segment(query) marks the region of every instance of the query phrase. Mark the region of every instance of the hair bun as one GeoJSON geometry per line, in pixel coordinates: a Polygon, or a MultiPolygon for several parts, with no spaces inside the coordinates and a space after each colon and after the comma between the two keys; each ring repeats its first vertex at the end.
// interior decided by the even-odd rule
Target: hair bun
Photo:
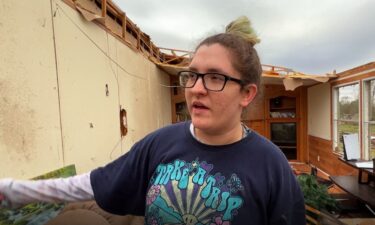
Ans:
{"type": "Polygon", "coordinates": [[[240,16],[240,17],[233,21],[228,25],[226,27],[226,33],[231,34],[233,34],[243,38],[254,46],[256,44],[260,42],[260,40],[257,36],[254,30],[251,26],[251,23],[249,19],[245,16],[240,16]]]}

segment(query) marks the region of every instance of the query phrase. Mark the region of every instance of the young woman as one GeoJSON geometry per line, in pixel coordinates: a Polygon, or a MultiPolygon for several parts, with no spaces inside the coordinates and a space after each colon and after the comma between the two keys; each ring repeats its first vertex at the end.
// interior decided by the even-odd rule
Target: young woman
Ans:
{"type": "Polygon", "coordinates": [[[134,145],[129,152],[111,163],[90,173],[67,179],[32,182],[8,180],[0,181],[0,189],[8,204],[18,204],[37,200],[52,201],[74,201],[95,199],[99,206],[110,213],[121,214],[145,215],[145,224],[210,224],[286,224],[301,225],[305,223],[304,199],[298,184],[283,153],[269,141],[251,130],[241,123],[241,113],[251,102],[256,95],[262,70],[254,45],[259,41],[255,35],[246,17],[241,17],[227,26],[226,32],[209,37],[202,41],[197,48],[188,70],[179,72],[180,85],[185,88],[186,101],[191,117],[191,121],[171,125],[153,132],[134,145]]]}

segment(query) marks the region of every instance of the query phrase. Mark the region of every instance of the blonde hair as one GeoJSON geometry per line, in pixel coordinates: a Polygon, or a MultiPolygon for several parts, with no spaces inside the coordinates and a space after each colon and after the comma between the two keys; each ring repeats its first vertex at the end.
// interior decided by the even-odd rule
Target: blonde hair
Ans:
{"type": "Polygon", "coordinates": [[[251,25],[251,23],[249,19],[245,16],[241,16],[226,26],[226,33],[236,35],[251,43],[253,47],[257,43],[261,42],[251,25]]]}
{"type": "Polygon", "coordinates": [[[230,23],[226,28],[226,32],[222,33],[216,34],[205,39],[197,46],[196,50],[198,50],[201,46],[206,45],[219,44],[224,47],[230,52],[232,57],[230,58],[232,66],[241,74],[241,78],[244,84],[244,85],[252,83],[259,86],[262,69],[259,58],[257,52],[254,47],[255,44],[260,42],[260,40],[255,33],[248,18],[244,16],[242,16],[230,23]]]}

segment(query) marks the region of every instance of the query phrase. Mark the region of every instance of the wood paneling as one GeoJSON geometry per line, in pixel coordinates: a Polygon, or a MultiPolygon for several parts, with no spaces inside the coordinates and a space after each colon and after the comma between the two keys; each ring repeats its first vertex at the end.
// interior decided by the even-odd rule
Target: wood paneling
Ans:
{"type": "Polygon", "coordinates": [[[339,156],[332,151],[332,141],[327,140],[312,136],[308,135],[309,157],[309,163],[314,165],[331,175],[357,175],[357,170],[342,162],[338,158],[339,156]]]}
{"type": "Polygon", "coordinates": [[[263,86],[260,86],[257,96],[254,99],[249,105],[245,111],[242,116],[243,118],[243,120],[264,120],[264,114],[265,116],[264,107],[264,90],[263,86]]]}
{"type": "Polygon", "coordinates": [[[265,127],[264,122],[265,124],[264,120],[252,120],[250,121],[243,121],[245,124],[247,126],[258,133],[264,136],[265,136],[265,127]]]}
{"type": "Polygon", "coordinates": [[[299,140],[299,161],[306,162],[308,162],[308,144],[307,137],[308,131],[307,127],[308,123],[307,120],[308,116],[307,103],[307,87],[300,87],[299,90],[299,96],[298,111],[299,117],[298,115],[299,121],[298,119],[299,125],[299,132],[298,136],[299,140]]]}
{"type": "Polygon", "coordinates": [[[307,91],[306,87],[300,87],[293,91],[286,91],[284,85],[262,85],[259,89],[259,93],[257,97],[250,105],[248,109],[243,116],[243,122],[249,127],[265,137],[270,138],[270,131],[269,127],[271,122],[297,122],[297,161],[308,162],[308,156],[307,125],[307,91]],[[288,97],[295,98],[296,116],[295,118],[271,118],[269,111],[270,110],[269,103],[269,99],[280,96],[284,96],[288,97]]]}

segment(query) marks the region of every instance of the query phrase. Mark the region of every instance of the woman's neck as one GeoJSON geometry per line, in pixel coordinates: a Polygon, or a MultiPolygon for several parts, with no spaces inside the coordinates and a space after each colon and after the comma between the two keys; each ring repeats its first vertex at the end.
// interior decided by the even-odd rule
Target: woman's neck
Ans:
{"type": "Polygon", "coordinates": [[[242,139],[244,135],[244,131],[243,127],[241,123],[239,123],[239,124],[230,129],[225,132],[216,132],[218,133],[212,132],[206,132],[198,128],[194,128],[194,135],[197,140],[203,143],[210,145],[224,145],[233,143],[238,141],[242,139]]]}

